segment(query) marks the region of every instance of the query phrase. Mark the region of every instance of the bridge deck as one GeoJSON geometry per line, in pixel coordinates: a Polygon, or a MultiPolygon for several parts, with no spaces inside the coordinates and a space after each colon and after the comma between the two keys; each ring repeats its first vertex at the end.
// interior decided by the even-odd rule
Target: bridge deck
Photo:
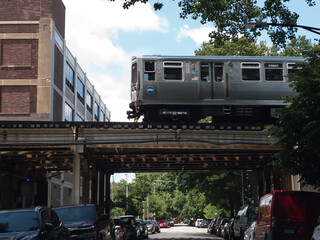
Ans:
{"type": "Polygon", "coordinates": [[[73,155],[74,151],[80,152],[89,162],[110,173],[123,172],[171,172],[175,171],[190,172],[207,172],[231,170],[252,170],[261,169],[273,160],[272,156],[281,149],[272,145],[275,140],[262,130],[262,126],[198,124],[200,125],[172,125],[129,123],[71,123],[61,122],[57,123],[39,122],[34,123],[28,122],[13,123],[3,122],[0,125],[0,169],[10,171],[17,166],[25,171],[72,171],[73,165],[73,155]]]}

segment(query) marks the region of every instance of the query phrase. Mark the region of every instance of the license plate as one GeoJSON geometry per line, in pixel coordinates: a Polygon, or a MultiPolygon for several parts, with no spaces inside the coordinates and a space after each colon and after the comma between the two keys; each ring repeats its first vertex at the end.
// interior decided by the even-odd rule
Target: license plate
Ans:
{"type": "Polygon", "coordinates": [[[287,234],[294,234],[294,229],[284,229],[284,233],[287,234]]]}

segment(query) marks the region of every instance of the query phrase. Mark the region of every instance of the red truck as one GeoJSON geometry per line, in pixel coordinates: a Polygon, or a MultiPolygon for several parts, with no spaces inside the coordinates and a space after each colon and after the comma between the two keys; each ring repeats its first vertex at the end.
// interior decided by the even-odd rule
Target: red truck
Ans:
{"type": "Polygon", "coordinates": [[[312,239],[311,238],[313,230],[317,224],[317,221],[320,215],[320,193],[312,192],[281,190],[277,190],[264,196],[260,200],[257,223],[255,229],[255,240],[293,239],[306,240],[312,239]]]}

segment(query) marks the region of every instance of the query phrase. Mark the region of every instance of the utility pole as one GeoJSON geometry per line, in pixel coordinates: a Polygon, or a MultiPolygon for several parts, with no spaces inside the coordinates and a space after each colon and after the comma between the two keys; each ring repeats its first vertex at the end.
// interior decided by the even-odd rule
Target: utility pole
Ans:
{"type": "Polygon", "coordinates": [[[126,175],[126,212],[128,215],[128,174],[124,174],[126,175]]]}

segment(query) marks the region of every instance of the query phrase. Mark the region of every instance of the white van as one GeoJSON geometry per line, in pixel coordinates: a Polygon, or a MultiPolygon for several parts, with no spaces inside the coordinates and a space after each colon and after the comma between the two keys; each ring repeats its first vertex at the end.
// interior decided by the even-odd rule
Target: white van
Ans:
{"type": "Polygon", "coordinates": [[[195,223],[195,227],[200,227],[200,224],[203,219],[197,219],[195,223]]]}

